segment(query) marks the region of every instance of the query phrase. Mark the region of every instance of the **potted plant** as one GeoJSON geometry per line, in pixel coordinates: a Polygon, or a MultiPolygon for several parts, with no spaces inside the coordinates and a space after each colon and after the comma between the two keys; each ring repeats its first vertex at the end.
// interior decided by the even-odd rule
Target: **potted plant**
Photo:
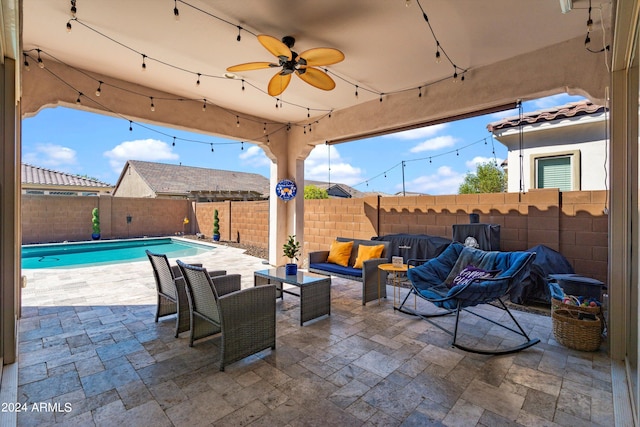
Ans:
{"type": "Polygon", "coordinates": [[[298,259],[301,247],[301,243],[295,240],[295,235],[289,235],[287,242],[283,246],[283,255],[289,259],[291,262],[285,265],[285,275],[297,275],[297,264],[295,263],[298,259]]]}
{"type": "Polygon", "coordinates": [[[94,208],[92,211],[92,240],[96,240],[100,239],[100,225],[99,212],[98,208],[94,208]]]}
{"type": "Polygon", "coordinates": [[[219,241],[220,239],[219,226],[219,218],[218,216],[219,214],[217,209],[214,210],[213,229],[213,240],[215,241],[219,241]]]}

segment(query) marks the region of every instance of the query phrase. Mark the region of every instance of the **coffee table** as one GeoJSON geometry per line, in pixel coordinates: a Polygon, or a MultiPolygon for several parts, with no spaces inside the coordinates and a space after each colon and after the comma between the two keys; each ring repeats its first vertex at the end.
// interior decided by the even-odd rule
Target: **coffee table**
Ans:
{"type": "Polygon", "coordinates": [[[258,286],[272,284],[276,284],[276,298],[284,299],[284,294],[288,294],[296,296],[300,298],[300,325],[306,322],[324,315],[330,315],[331,285],[331,277],[313,273],[298,271],[297,275],[285,275],[285,267],[254,271],[254,286],[258,286]],[[288,284],[299,288],[299,293],[292,292],[291,288],[285,289],[283,284],[288,284]]]}

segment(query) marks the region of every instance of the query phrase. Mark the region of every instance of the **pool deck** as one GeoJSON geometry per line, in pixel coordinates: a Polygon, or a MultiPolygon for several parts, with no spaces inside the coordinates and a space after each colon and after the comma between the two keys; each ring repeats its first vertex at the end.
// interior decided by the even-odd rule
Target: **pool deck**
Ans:
{"type": "MultiPolygon", "coordinates": [[[[610,360],[604,350],[588,353],[569,350],[554,342],[550,317],[532,313],[515,312],[525,329],[543,342],[525,351],[507,356],[483,356],[452,349],[449,336],[425,322],[394,311],[391,298],[361,306],[359,282],[333,278],[331,315],[299,327],[299,300],[288,296],[277,302],[277,345],[275,351],[266,350],[227,367],[223,373],[218,370],[218,338],[209,339],[189,348],[187,332],[174,339],[172,318],[154,323],[156,292],[150,264],[146,261],[78,269],[26,270],[27,287],[22,290],[22,316],[19,327],[18,402],[60,404],[63,411],[22,412],[17,415],[18,426],[64,425],[95,426],[312,426],[316,425],[383,426],[445,425],[450,426],[614,426],[610,360]]],[[[241,249],[219,246],[215,251],[183,259],[203,263],[205,267],[242,274],[242,287],[253,286],[253,271],[267,268],[260,259],[245,255],[241,249]]],[[[503,340],[502,331],[483,327],[476,318],[465,317],[462,321],[472,325],[473,339],[503,340]]]]}

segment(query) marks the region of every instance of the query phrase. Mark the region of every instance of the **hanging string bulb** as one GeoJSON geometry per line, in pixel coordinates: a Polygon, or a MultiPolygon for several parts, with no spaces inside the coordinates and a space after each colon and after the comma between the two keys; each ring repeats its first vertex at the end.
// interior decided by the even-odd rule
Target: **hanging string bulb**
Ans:
{"type": "Polygon", "coordinates": [[[266,136],[266,141],[268,145],[270,143],[270,139],[268,133],[266,136]]]}
{"type": "Polygon", "coordinates": [[[243,146],[244,142],[242,140],[241,145],[241,151],[245,150],[244,149],[244,144],[243,146]]]}
{"type": "Polygon", "coordinates": [[[146,71],[146,64],[145,59],[146,61],[146,55],[144,54],[142,54],[142,63],[141,68],[142,66],[142,71],[146,71]]]}
{"type": "Polygon", "coordinates": [[[419,89],[419,94],[418,96],[419,98],[422,97],[422,88],[421,86],[417,89],[419,89]]]}
{"type": "Polygon", "coordinates": [[[463,72],[460,77],[460,81],[463,82],[465,81],[465,72],[463,72]]]}
{"type": "Polygon", "coordinates": [[[310,108],[307,108],[308,111],[307,116],[309,119],[310,117],[310,108]]]}
{"type": "Polygon", "coordinates": [[[383,101],[383,95],[385,94],[381,93],[379,98],[379,102],[382,103],[383,101]]]}
{"type": "Polygon", "coordinates": [[[211,143],[211,152],[214,152],[213,143],[211,143]]]}
{"type": "Polygon", "coordinates": [[[241,40],[241,33],[242,27],[240,26],[236,27],[238,28],[238,34],[236,39],[239,43],[241,40]]]}
{"type": "Polygon", "coordinates": [[[306,136],[307,131],[306,133],[306,126],[303,126],[303,131],[306,136]]]}
{"type": "Polygon", "coordinates": [[[155,110],[155,106],[153,101],[153,97],[150,97],[150,109],[153,113],[155,110]]]}
{"type": "Polygon", "coordinates": [[[584,46],[588,46],[589,45],[591,40],[590,39],[589,32],[587,32],[587,33],[584,44],[586,45],[584,46]]]}
{"type": "Polygon", "coordinates": [[[23,54],[24,59],[24,63],[23,64],[26,71],[30,71],[30,65],[27,58],[28,58],[27,54],[23,54]]]}
{"type": "Polygon", "coordinates": [[[41,51],[40,49],[37,49],[37,59],[38,67],[42,69],[45,68],[45,65],[40,55],[41,51]]]}
{"type": "Polygon", "coordinates": [[[441,61],[440,44],[439,41],[436,41],[437,45],[437,48],[435,56],[435,61],[436,63],[440,63],[441,61]]]}
{"type": "Polygon", "coordinates": [[[239,127],[240,127],[239,116],[236,116],[236,126],[239,127]]]}
{"type": "Polygon", "coordinates": [[[245,82],[243,78],[241,81],[242,82],[242,86],[241,87],[243,92],[245,89],[245,88],[244,84],[245,82]]]}
{"type": "Polygon", "coordinates": [[[98,98],[101,94],[101,85],[104,83],[101,81],[99,81],[99,85],[95,93],[95,94],[98,98]]]}
{"type": "Polygon", "coordinates": [[[588,14],[587,27],[587,31],[590,32],[593,30],[593,21],[591,17],[592,6],[591,5],[591,0],[589,2],[588,14]]]}
{"type": "Polygon", "coordinates": [[[207,107],[207,102],[205,98],[203,101],[202,111],[205,112],[207,107]]]}
{"type": "Polygon", "coordinates": [[[197,73],[197,77],[196,86],[199,86],[201,82],[200,81],[201,73],[197,73]]]}
{"type": "Polygon", "coordinates": [[[133,130],[132,126],[132,122],[133,121],[129,120],[130,125],[129,126],[129,131],[132,131],[133,130]]]}
{"type": "Polygon", "coordinates": [[[76,104],[81,104],[81,96],[83,96],[83,93],[82,92],[78,92],[78,96],[76,102],[76,104]]]}
{"type": "Polygon", "coordinates": [[[175,20],[178,21],[179,21],[180,17],[179,15],[179,11],[177,7],[177,0],[174,0],[174,12],[175,20]]]}
{"type": "Polygon", "coordinates": [[[76,0],[72,0],[70,1],[71,5],[70,12],[72,17],[75,18],[76,16],[77,11],[76,4],[76,0]]]}
{"type": "Polygon", "coordinates": [[[68,21],[66,25],[67,32],[70,33],[72,30],[72,26],[70,21],[68,21]]]}
{"type": "Polygon", "coordinates": [[[458,77],[457,70],[458,69],[454,69],[453,80],[454,83],[457,82],[458,77]]]}
{"type": "Polygon", "coordinates": [[[356,85],[355,86],[355,96],[357,99],[358,95],[358,87],[360,86],[356,85]]]}
{"type": "Polygon", "coordinates": [[[172,146],[175,147],[176,143],[176,138],[174,135],[173,140],[172,146]]]}
{"type": "Polygon", "coordinates": [[[430,156],[429,158],[429,162],[431,165],[432,161],[432,159],[430,156]]]}
{"type": "Polygon", "coordinates": [[[277,109],[279,107],[278,102],[278,98],[276,98],[275,108],[277,109]]]}
{"type": "Polygon", "coordinates": [[[266,121],[264,124],[263,130],[263,134],[266,134],[266,121]]]}

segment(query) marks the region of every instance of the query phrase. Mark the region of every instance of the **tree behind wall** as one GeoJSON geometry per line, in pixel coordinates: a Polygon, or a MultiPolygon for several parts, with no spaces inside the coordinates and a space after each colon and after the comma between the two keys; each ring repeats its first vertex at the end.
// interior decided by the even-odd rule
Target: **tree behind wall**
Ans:
{"type": "Polygon", "coordinates": [[[459,188],[458,194],[494,193],[504,192],[506,187],[506,176],[503,170],[500,169],[495,162],[486,162],[488,163],[478,164],[476,172],[468,172],[459,188]]]}
{"type": "Polygon", "coordinates": [[[318,187],[314,185],[306,185],[304,188],[304,199],[327,199],[329,198],[327,190],[318,187]]]}

